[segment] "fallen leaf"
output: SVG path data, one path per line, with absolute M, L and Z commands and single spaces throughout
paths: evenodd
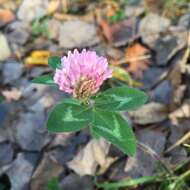
M 52 54 L 48 51 L 44 50 L 35 50 L 37 51 L 33 51 L 30 56 L 25 59 L 25 63 L 27 66 L 36 65 L 46 65 L 44 66 L 48 65 L 48 57 Z
M 106 38 L 108 42 L 112 42 L 113 40 L 113 32 L 110 25 L 109 24 L 106 20 L 101 19 L 99 22 L 100 27 L 102 28 L 102 32 L 105 37 Z
M 52 160 L 50 155 L 46 154 L 43 157 L 43 158 L 36 169 L 32 176 L 31 183 L 31 190 L 44 189 L 46 189 L 48 181 L 50 180 L 50 178 L 59 176 L 64 169 L 63 168 L 63 167 Z
M 171 113 L 169 115 L 170 120 L 175 124 L 178 124 L 180 119 L 186 118 L 190 118 L 190 100 L 187 100 L 183 103 L 185 104 L 180 105 L 182 106 L 180 107 Z
M 6 90 L 2 91 L 2 94 L 8 102 L 15 101 L 19 100 L 20 99 L 22 95 L 21 91 L 15 88 L 14 88 L 10 90 Z
M 68 167 L 72 169 L 78 174 L 82 176 L 85 175 L 94 175 L 96 171 L 98 165 L 103 166 L 107 165 L 106 164 L 107 157 L 106 157 L 108 153 L 110 145 L 108 142 L 103 139 L 92 139 L 76 156 L 73 160 L 67 163 Z
M 3 26 L 8 23 L 14 20 L 15 20 L 15 16 L 10 10 L 4 9 L 0 9 L 0 26 Z
M 135 123 L 144 125 L 147 124 L 151 124 L 160 122 L 166 119 L 167 119 L 168 116 L 167 111 L 168 111 L 166 106 L 162 104 L 154 102 L 152 102 L 143 106 L 137 110 L 133 111 L 129 111 L 129 114 L 134 121 Z
M 129 68 L 128 66 L 127 71 L 131 73 L 137 78 L 142 78 L 143 72 L 148 69 L 149 63 L 150 65 L 150 59 L 149 61 L 150 55 L 150 50 L 148 49 L 144 46 L 137 42 L 134 43 L 126 49 L 125 56 L 126 61 L 129 63 Z
M 48 5 L 48 14 L 52 14 L 53 13 L 58 9 L 60 4 L 60 0 L 51 0 Z
M 164 0 L 154 1 L 156 0 L 144 0 L 144 3 L 147 10 L 154 13 L 157 12 L 155 13 L 159 13 L 163 10 L 164 4 Z
M 113 44 L 115 47 L 119 47 L 124 45 L 135 38 L 134 33 L 135 20 L 131 19 L 126 19 L 122 21 L 116 22 L 118 23 L 111 24 L 105 19 L 101 16 L 100 10 L 97 10 L 96 13 L 97 22 L 101 28 L 102 29 L 102 33 L 108 42 Z

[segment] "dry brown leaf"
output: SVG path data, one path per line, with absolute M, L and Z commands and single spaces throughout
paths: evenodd
M 144 0 L 144 3 L 147 10 L 153 12 L 153 13 L 157 12 L 155 13 L 160 13 L 163 9 L 164 4 L 164 0 L 157 0 L 159 1 L 151 0 Z
M 33 51 L 30 56 L 25 59 L 25 63 L 27 66 L 38 65 L 46 65 L 44 66 L 48 65 L 48 57 L 52 54 L 48 51 L 44 50 L 35 50 L 37 51 Z
M 51 14 L 55 12 L 59 7 L 60 3 L 60 0 L 51 0 L 48 5 L 48 13 Z
M 147 70 L 150 63 L 149 57 L 150 59 L 150 50 L 146 48 L 146 47 L 142 45 L 137 42 L 133 44 L 126 49 L 125 58 L 128 63 L 129 63 L 129 68 L 128 66 L 127 71 L 131 73 L 137 78 L 141 78 L 143 74 L 144 71 Z
M 94 16 L 91 11 L 90 13 L 83 15 L 79 15 L 75 16 L 77 15 L 62 13 L 57 12 L 55 13 L 54 14 L 54 18 L 60 21 L 76 20 L 81 20 L 89 22 L 94 22 Z
M 108 18 L 114 15 L 115 15 L 116 11 L 119 10 L 119 5 L 116 1 L 110 0 L 104 0 L 100 5 L 102 13 L 106 18 Z
M 116 47 L 122 46 L 127 44 L 128 42 L 133 40 L 135 38 L 134 33 L 134 27 L 136 23 L 135 19 L 127 19 L 114 23 L 111 24 L 107 18 L 107 17 L 102 9 L 98 8 L 95 10 L 96 20 L 101 29 L 101 34 L 105 37 L 108 42 L 113 44 Z
M 8 102 L 15 101 L 19 100 L 20 99 L 22 95 L 21 91 L 15 88 L 14 88 L 10 90 L 6 90 L 2 91 L 2 94 Z
M 2 26 L 14 20 L 15 20 L 15 15 L 13 14 L 14 13 L 9 10 L 4 9 L 0 9 L 0 26 Z
M 133 111 L 129 111 L 129 115 L 131 116 L 135 123 L 140 124 L 150 124 L 160 122 L 166 119 L 167 119 L 167 111 L 168 111 L 166 106 L 162 104 L 154 102 L 152 102 L 143 106 L 137 110 Z
M 107 157 L 106 157 L 108 153 L 110 145 L 108 142 L 103 139 L 98 139 L 100 140 L 94 139 L 92 139 L 76 156 L 74 159 L 67 164 L 69 168 L 73 169 L 76 173 L 82 176 L 85 175 L 94 175 L 96 171 L 98 165 L 103 166 L 105 166 L 107 162 Z
M 112 42 L 113 40 L 113 32 L 110 25 L 109 24 L 106 20 L 102 19 L 99 21 L 100 28 L 101 27 L 102 28 L 102 32 L 108 42 Z
M 179 119 L 188 118 L 190 118 L 190 100 L 187 100 L 183 105 L 173 112 L 169 114 L 169 117 L 174 124 L 178 124 L 179 123 Z
M 107 20 L 103 19 L 100 17 L 98 21 L 98 23 L 100 26 L 102 30 L 102 33 L 105 37 L 109 43 L 113 43 L 114 45 L 118 47 L 124 45 L 128 42 L 134 38 L 133 33 L 132 33 L 134 21 L 132 19 L 128 19 L 121 21 L 118 22 L 113 24 L 109 24 L 109 22 Z
M 55 162 L 51 159 L 51 155 L 47 154 L 46 153 L 43 157 L 43 158 L 38 166 L 34 172 L 32 176 L 31 183 L 31 190 L 36 190 L 45 189 L 47 188 L 47 184 L 50 178 L 51 179 L 52 177 L 59 176 L 63 171 L 63 167 Z

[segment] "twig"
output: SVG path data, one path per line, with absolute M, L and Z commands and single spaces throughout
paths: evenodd
M 189 139 L 190 139 L 190 131 L 187 133 L 181 138 L 173 145 L 166 150 L 165 152 L 168 153 L 169 152 L 178 146 L 182 144 Z
M 145 60 L 151 58 L 151 55 L 142 55 L 144 56 L 132 57 L 134 58 L 126 57 L 121 59 L 117 61 L 117 65 L 123 64 L 129 62 L 135 62 Z M 114 62 L 113 60 L 113 65 L 116 65 Z

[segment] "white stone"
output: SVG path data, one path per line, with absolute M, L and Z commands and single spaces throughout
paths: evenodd
M 11 53 L 8 43 L 7 39 L 6 38 L 3 34 L 0 34 L 0 61 L 4 61 L 5 60 L 9 57 L 10 57 Z
M 39 18 L 45 15 L 46 15 L 46 14 L 48 10 L 48 0 L 23 0 L 23 1 L 18 11 L 18 13 L 17 15 L 20 20 L 25 20 L 23 21 L 29 22 L 36 18 Z
M 94 45 L 99 42 L 99 38 L 97 36 L 96 29 L 95 25 L 90 23 L 78 20 L 70 20 L 72 21 L 68 21 L 64 22 L 60 29 L 59 43 L 61 47 L 66 48 L 85 47 L 91 46 Z

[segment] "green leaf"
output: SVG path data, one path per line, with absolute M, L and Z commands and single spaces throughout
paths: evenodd
M 124 82 L 130 86 L 134 86 L 141 87 L 142 85 L 140 82 L 133 80 L 129 73 L 123 68 L 118 66 L 113 66 L 113 65 L 111 66 L 112 72 L 112 76 L 117 79 L 119 79 L 119 80 Z
M 56 85 L 54 82 L 52 75 L 43 75 L 41 76 L 40 76 L 32 80 L 33 83 L 43 84 L 52 85 Z
M 100 135 L 95 132 L 97 131 L 95 131 L 93 126 L 90 126 L 90 132 L 92 137 L 96 139 L 100 139 L 101 136 Z
M 92 120 L 92 115 L 91 108 L 87 107 L 88 106 L 82 105 L 79 101 L 72 99 L 67 99 L 67 100 L 60 103 L 61 104 L 56 105 L 52 112 L 50 114 L 48 119 L 47 126 L 48 130 L 52 132 L 66 132 L 77 131 L 88 126 Z
M 58 68 L 60 68 L 61 64 L 61 58 L 56 56 L 52 56 L 54 57 L 50 57 L 48 60 L 48 65 L 52 67 L 54 70 Z
M 59 188 L 59 184 L 58 179 L 57 177 L 53 177 L 48 181 L 48 185 L 46 186 L 48 186 L 48 190 L 62 190 Z
M 112 23 L 115 23 L 124 19 L 125 18 L 125 14 L 124 10 L 121 9 L 117 11 L 115 15 L 111 16 L 110 19 Z
M 93 131 L 98 135 L 103 137 L 112 143 L 125 153 L 131 156 L 133 156 L 135 154 L 136 150 L 136 140 L 134 134 L 132 130 L 129 126 L 128 122 L 121 117 L 118 113 L 100 110 L 101 109 L 94 109 L 93 112 L 93 121 L 92 125 L 93 127 Z
M 137 89 L 132 88 L 125 86 L 121 86 L 123 87 L 117 87 L 109 89 L 105 91 L 95 99 L 95 107 L 110 111 L 110 110 L 115 111 L 132 110 L 137 108 L 142 105 L 147 101 L 147 97 L 145 93 Z

